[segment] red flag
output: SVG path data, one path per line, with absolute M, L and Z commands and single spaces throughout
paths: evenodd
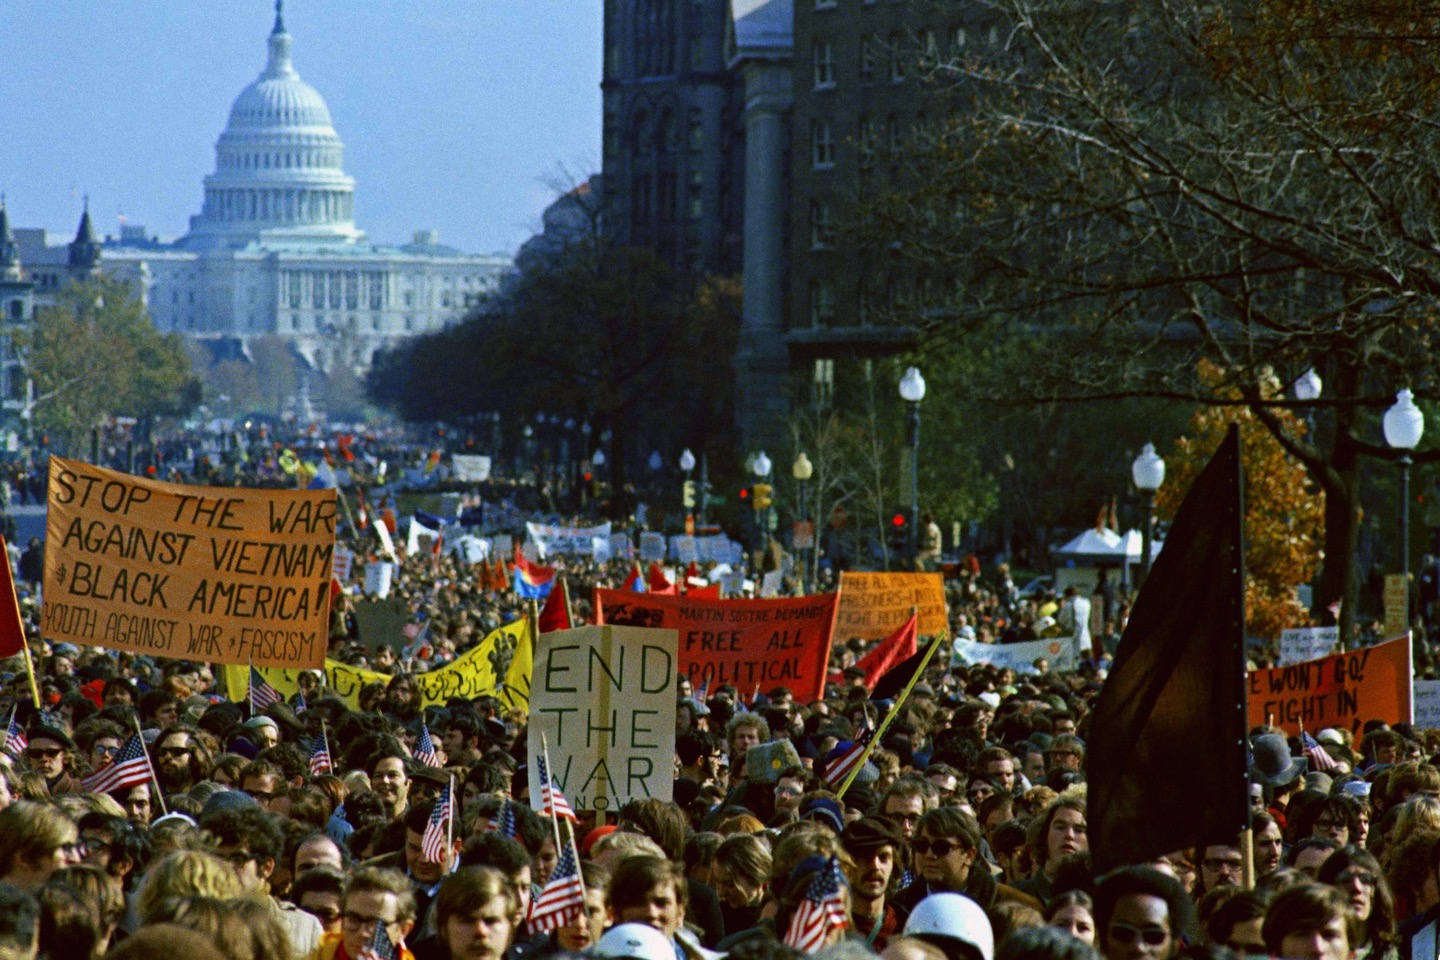
M 717 600 L 721 599 L 720 588 L 720 584 L 715 583 L 702 587 L 692 587 L 688 589 L 686 594 L 689 598 L 696 599 L 712 599 Z
M 918 617 L 913 613 L 903 626 L 882 641 L 856 663 L 856 667 L 865 671 L 864 686 L 868 689 L 873 689 L 877 681 L 897 665 L 918 653 Z
M 662 568 L 653 562 L 649 565 L 647 579 L 647 592 L 655 594 L 677 594 L 677 587 L 668 580 Z
M 552 589 L 547 596 L 545 604 L 540 613 L 537 628 L 540 634 L 569 629 L 573 626 L 570 616 L 567 589 L 562 578 L 558 584 L 559 589 Z
M 631 570 L 622 584 L 620 589 L 627 591 L 635 592 L 639 591 L 643 592 L 643 585 L 640 568 L 638 563 L 633 563 Z
M 23 651 L 25 644 L 25 635 L 6 543 L 0 537 L 0 566 L 3 566 L 3 574 L 0 574 L 0 658 L 15 656 Z

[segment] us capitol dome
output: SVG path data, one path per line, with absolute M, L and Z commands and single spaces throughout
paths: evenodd
M 215 361 L 250 358 L 250 344 L 258 337 L 279 337 L 289 345 L 298 364 L 321 372 L 342 364 L 362 373 L 378 350 L 400 339 L 436 330 L 462 318 L 512 270 L 512 259 L 502 255 L 471 255 L 439 243 L 434 231 L 416 230 L 410 243 L 392 246 L 372 243 L 356 224 L 356 183 L 342 168 L 344 148 L 324 97 L 301 79 L 292 61 L 292 41 L 278 0 L 265 68 L 233 101 L 225 129 L 215 144 L 215 169 L 204 178 L 201 212 L 191 217 L 187 234 L 171 244 L 146 233 L 143 227 L 129 225 L 102 246 L 101 269 L 142 289 L 155 327 L 187 336 L 206 346 Z

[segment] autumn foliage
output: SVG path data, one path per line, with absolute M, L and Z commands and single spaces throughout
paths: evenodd
M 1157 494 L 1157 512 L 1162 519 L 1172 519 L 1194 479 L 1221 444 L 1231 422 L 1240 424 L 1244 473 L 1246 563 L 1247 635 L 1276 641 L 1282 629 L 1310 624 L 1308 614 L 1297 598 L 1297 588 L 1315 576 L 1321 555 L 1325 495 L 1310 483 L 1305 467 L 1284 452 L 1270 431 L 1257 420 L 1248 406 L 1202 406 L 1191 419 L 1187 434 L 1176 441 L 1175 448 L 1166 459 L 1167 479 Z M 1304 420 L 1281 409 L 1276 413 L 1296 436 L 1307 432 Z M 1218 379 L 1218 370 L 1201 368 L 1201 377 Z

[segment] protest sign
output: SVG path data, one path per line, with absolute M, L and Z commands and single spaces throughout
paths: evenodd
M 778 596 L 782 585 L 782 572 L 777 570 L 767 572 L 762 576 L 760 594 L 761 598 L 769 598 Z
M 394 565 L 385 561 L 375 561 L 366 564 L 364 572 L 364 591 L 367 596 L 373 596 L 382 599 L 388 598 L 394 575 Z
M 677 630 L 679 634 L 679 671 L 690 678 L 693 687 L 733 684 L 747 698 L 758 684 L 764 690 L 786 685 L 802 703 L 817 699 L 823 694 L 837 596 L 833 594 L 763 600 L 715 600 L 602 589 L 596 590 L 598 620 L 605 623 Z
M 452 542 L 449 551 L 459 557 L 467 564 L 477 564 L 489 558 L 490 542 L 486 539 L 469 534 L 465 534 Z
M 1410 638 L 1406 635 L 1380 644 L 1303 663 L 1249 672 L 1248 679 L 1248 721 L 1251 726 L 1266 724 L 1272 716 L 1274 724 L 1297 736 L 1301 725 L 1312 732 L 1328 726 L 1353 728 L 1363 721 L 1376 718 L 1387 723 L 1410 722 L 1412 703 L 1412 670 Z
M 509 562 L 513 554 L 513 538 L 507 534 L 498 534 L 491 538 L 491 556 L 498 561 Z
M 488 480 L 491 472 L 491 460 L 490 456 L 452 454 L 452 468 L 455 479 L 465 483 L 482 483 Z
M 529 539 L 541 549 L 540 559 L 551 554 L 590 555 L 594 538 L 601 537 L 609 538 L 611 531 L 610 523 L 586 527 L 561 527 L 527 521 L 526 526 Z
M 985 663 L 1001 668 L 1009 668 L 1020 674 L 1035 674 L 1034 662 L 1041 658 L 1048 660 L 1052 671 L 1073 670 L 1079 667 L 1081 652 L 1074 637 L 1067 636 L 1009 644 L 987 644 L 956 639 L 951 646 L 951 666 L 964 666 Z
M 1409 627 L 1407 612 L 1409 600 L 1408 579 L 1405 574 L 1386 574 L 1384 579 L 1383 596 L 1384 618 L 1383 635 L 1394 636 L 1408 631 Z
M 1419 729 L 1440 729 L 1440 680 L 1415 680 L 1413 684 L 1413 702 L 1414 724 Z
M 666 539 L 663 533 L 643 532 L 640 536 L 639 556 L 642 561 L 653 562 L 660 562 L 665 559 L 666 547 Z
M 860 573 L 845 571 L 841 576 L 835 631 L 838 638 L 880 639 L 887 636 L 907 621 L 913 608 L 918 612 L 920 636 L 949 635 L 949 624 L 942 574 L 894 572 Z
M 605 625 L 541 634 L 536 645 L 532 684 L 528 746 L 531 796 L 539 796 L 538 765 L 543 736 L 548 748 L 551 772 L 575 810 L 617 811 L 631 800 L 671 799 L 674 778 L 677 636 L 675 630 Z
M 1279 651 L 1278 665 L 1285 666 L 1328 656 L 1336 651 L 1339 641 L 1339 627 L 1315 627 L 1282 630 Z
M 674 535 L 669 538 L 669 556 L 680 563 L 687 564 L 698 561 L 699 556 L 695 537 L 686 535 Z
M 352 570 L 355 556 L 354 552 L 347 548 L 336 546 L 332 564 L 332 577 L 343 585 L 348 581 Z
M 371 651 L 384 647 L 389 647 L 397 652 L 403 647 L 407 639 L 402 632 L 409 619 L 409 606 L 406 601 L 398 597 L 387 597 L 383 599 L 357 599 L 352 606 L 361 643 Z
M 431 671 L 414 675 L 413 679 L 422 707 L 443 706 L 452 697 L 472 698 L 492 694 L 508 707 L 525 708 L 528 703 L 529 685 L 529 655 L 528 622 L 522 619 L 500 628 L 488 635 L 474 648 L 453 662 Z M 368 683 L 390 683 L 391 675 L 327 658 L 323 664 L 328 695 L 338 696 L 352 710 L 359 710 L 359 692 Z M 286 698 L 296 693 L 299 670 L 256 667 L 263 678 Z M 224 667 L 224 690 L 233 702 L 243 702 L 248 688 L 248 667 L 241 665 Z M 506 678 L 503 683 L 496 680 L 501 676 Z
M 615 558 L 633 558 L 635 554 L 634 546 L 628 534 L 622 533 L 612 533 L 610 537 L 610 557 Z
M 611 537 L 597 537 L 593 538 L 591 552 L 594 559 L 597 563 L 608 562 L 611 558 Z
M 399 562 L 395 549 L 392 534 L 383 518 L 377 518 L 374 523 L 375 530 L 381 542 L 383 552 L 390 558 L 391 562 L 398 564 Z
M 51 457 L 48 490 L 42 631 L 47 639 L 131 651 L 151 656 L 233 663 L 320 667 L 327 649 L 337 501 L 334 490 L 282 490 L 198 487 L 151 481 L 80 462 Z

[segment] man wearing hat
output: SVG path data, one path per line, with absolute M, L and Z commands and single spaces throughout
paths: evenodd
M 1253 738 L 1251 748 L 1253 759 L 1250 769 L 1251 781 L 1263 784 L 1272 790 L 1271 814 L 1284 829 L 1285 824 L 1285 812 L 1290 798 L 1300 787 L 1308 767 L 1308 759 L 1291 757 L 1286 737 L 1278 734 L 1263 734 Z
M 898 829 L 888 821 L 874 816 L 862 818 L 848 825 L 841 834 L 841 843 L 856 863 L 851 876 L 851 925 L 854 932 L 865 939 L 872 949 L 878 952 L 884 950 L 888 940 L 902 929 L 908 914 L 904 909 L 888 901 L 888 895 L 904 845 Z
M 28 742 L 25 755 L 32 769 L 44 777 L 51 795 L 85 792 L 78 778 L 71 773 L 76 745 L 66 733 L 58 728 L 36 723 L 27 732 Z

